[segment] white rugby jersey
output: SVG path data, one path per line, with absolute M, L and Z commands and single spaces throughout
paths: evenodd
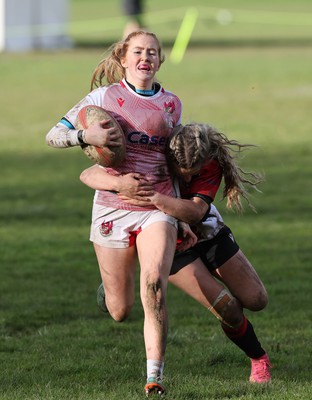
M 165 154 L 167 140 L 173 128 L 181 123 L 182 103 L 176 95 L 161 88 L 155 95 L 147 97 L 135 93 L 123 79 L 121 82 L 97 88 L 89 94 L 66 114 L 65 118 L 75 127 L 79 110 L 87 105 L 97 105 L 108 111 L 114 116 L 121 126 L 125 135 L 126 143 L 126 158 L 120 167 L 112 168 L 106 168 L 108 172 L 115 175 L 125 174 L 135 172 L 144 174 L 147 178 L 153 182 L 156 190 L 168 196 L 174 196 L 171 178 L 168 169 Z M 122 209 L 137 210 L 146 210 L 150 208 L 130 205 L 120 200 L 114 192 L 102 191 L 96 191 L 94 200 L 96 204 Z M 156 208 L 152 205 L 150 209 Z

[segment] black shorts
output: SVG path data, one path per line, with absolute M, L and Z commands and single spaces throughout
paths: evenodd
M 229 227 L 224 226 L 213 239 L 202 241 L 198 243 L 193 247 L 183 252 L 176 252 L 170 272 L 170 275 L 173 275 L 186 266 L 198 258 L 200 258 L 209 271 L 213 271 L 221 266 L 234 255 L 236 254 L 239 248 Z

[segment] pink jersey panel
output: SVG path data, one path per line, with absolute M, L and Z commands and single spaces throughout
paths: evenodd
M 123 129 L 126 139 L 126 159 L 120 167 L 112 169 L 108 167 L 107 171 L 115 175 L 124 174 L 135 172 L 144 174 L 146 178 L 153 182 L 157 191 L 170 196 L 174 195 L 171 180 L 167 166 L 165 154 L 167 140 L 174 126 L 180 124 L 181 120 L 182 104 L 178 97 L 162 88 L 153 96 L 147 97 L 139 95 L 129 88 L 126 82 L 122 82 L 98 88 L 92 92 L 65 116 L 75 125 L 79 109 L 88 104 L 95 104 L 112 113 Z M 95 203 L 116 208 L 135 210 L 146 210 L 148 209 L 130 205 L 120 200 L 116 194 L 108 191 L 96 191 Z

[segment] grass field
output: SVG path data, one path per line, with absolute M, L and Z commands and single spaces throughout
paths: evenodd
M 181 64 L 173 64 L 167 59 L 158 76 L 164 86 L 180 95 L 184 105 L 184 122 L 193 121 L 210 122 L 233 138 L 258 145 L 240 163 L 245 169 L 262 171 L 266 177 L 261 193 L 254 193 L 252 199 L 259 213 L 255 214 L 248 210 L 241 216 L 226 212 L 224 202 L 216 202 L 244 252 L 250 258 L 266 285 L 270 298 L 267 309 L 259 313 L 247 313 L 272 361 L 272 384 L 263 388 L 248 384 L 249 360 L 225 338 L 213 316 L 173 287 L 169 287 L 168 300 L 170 323 L 165 372 L 165 384 L 170 400 L 269 399 L 276 400 L 293 399 L 308 400 L 312 398 L 311 373 L 311 350 L 312 328 L 311 319 L 312 205 L 311 120 L 312 86 L 311 79 L 312 45 L 311 26 L 306 21 L 312 14 L 310 1 L 210 1 L 208 7 L 235 8 L 264 16 L 260 12 L 275 12 L 275 20 L 269 24 L 241 21 L 222 26 L 209 17 L 207 26 L 203 9 L 207 1 L 193 0 L 192 6 L 203 7 L 189 47 Z M 0 366 L 0 400 L 93 400 L 142 399 L 145 376 L 145 355 L 142 331 L 143 315 L 138 295 L 132 315 L 126 323 L 118 324 L 98 313 L 94 296 L 100 280 L 97 264 L 88 236 L 93 192 L 79 182 L 79 173 L 91 163 L 78 148 L 58 150 L 45 146 L 45 135 L 66 111 L 88 92 L 91 74 L 109 41 L 118 39 L 123 25 L 123 18 L 110 30 L 99 32 L 93 19 L 120 15 L 115 2 L 72 0 L 72 34 L 77 46 L 69 51 L 0 54 L 1 91 L 0 202 Z M 181 19 L 159 23 L 152 18 L 153 12 L 177 10 L 183 15 L 188 2 L 175 0 L 169 3 L 147 1 L 149 26 L 162 37 L 168 59 Z M 292 24 L 283 13 L 297 13 Z

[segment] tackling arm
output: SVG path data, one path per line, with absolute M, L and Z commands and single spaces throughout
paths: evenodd
M 205 201 L 199 197 L 193 197 L 190 199 L 184 199 L 167 196 L 157 192 L 155 192 L 153 196 L 150 197 L 152 203 L 160 210 L 166 213 L 171 215 L 179 220 L 183 221 L 191 225 L 195 224 L 201 221 L 207 212 L 209 208 L 209 204 Z
M 81 182 L 95 190 L 107 190 L 117 192 L 115 193 L 120 193 L 128 198 L 138 198 L 142 200 L 142 202 L 146 202 L 150 205 L 150 201 L 147 196 L 151 195 L 153 192 L 153 188 L 152 184 L 145 180 L 141 174 L 137 173 L 131 173 L 124 175 L 113 175 L 106 171 L 106 169 L 98 165 L 88 168 L 81 173 L 80 178 Z

